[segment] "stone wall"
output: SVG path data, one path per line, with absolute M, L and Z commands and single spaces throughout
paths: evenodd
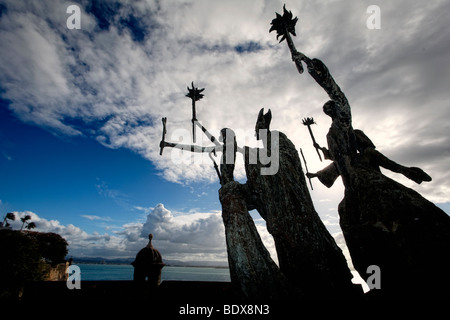
M 53 266 L 51 264 L 47 264 L 47 273 L 44 279 L 46 281 L 67 281 L 68 277 L 68 275 L 66 271 L 70 264 L 67 260 L 66 262 L 60 263 Z

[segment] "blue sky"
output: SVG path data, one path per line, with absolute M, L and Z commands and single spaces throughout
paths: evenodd
M 98 216 L 96 220 L 119 226 L 139 217 L 140 212 L 136 207 L 151 207 L 158 203 L 170 203 L 171 210 L 188 211 L 194 208 L 200 210 L 219 209 L 220 205 L 213 184 L 195 183 L 189 186 L 173 183 L 163 179 L 152 163 L 130 150 L 122 148 L 114 149 L 106 148 L 94 140 L 84 137 L 71 137 L 59 136 L 41 128 L 23 123 L 15 118 L 7 109 L 8 101 L 2 101 L 0 112 L 1 139 L 0 148 L 2 150 L 0 180 L 6 182 L 0 185 L 3 202 L 3 210 L 25 211 L 31 208 L 43 218 L 52 219 L 56 218 L 63 224 L 71 223 L 81 227 L 87 231 L 92 231 L 96 228 L 86 216 Z
M 236 130 L 239 145 L 258 145 L 252 134 L 259 108 L 272 108 L 272 128 L 283 132 L 305 153 L 310 171 L 317 171 L 329 163 L 318 161 L 307 130 L 301 124 L 301 118 L 313 116 L 318 125 L 313 128 L 318 143 L 325 146 L 330 121 L 321 110 L 328 97 L 307 74 L 298 75 L 285 43 L 278 44 L 275 33 L 269 34 L 270 22 L 283 7 L 284 1 L 204 1 L 200 0 L 78 1 L 34 1 L 0 0 L 0 202 L 0 215 L 13 211 L 19 216 L 31 214 L 39 230 L 61 233 L 68 241 L 71 256 L 132 257 L 145 244 L 148 232 L 155 233 L 155 244 L 167 259 L 226 261 L 226 250 L 217 192 L 220 187 L 210 159 L 205 155 L 193 159 L 190 154 L 167 150 L 160 157 L 161 117 L 167 117 L 168 141 L 191 142 L 191 102 L 184 96 L 191 81 L 204 90 L 205 97 L 197 103 L 197 117 L 216 137 L 223 126 Z M 325 62 L 350 101 L 354 127 L 363 130 L 383 154 L 404 165 L 421 167 L 432 176 L 433 182 L 418 185 L 396 174 L 384 172 L 389 176 L 416 190 L 450 213 L 450 98 L 448 94 L 450 71 L 443 67 L 450 64 L 450 32 L 446 13 L 450 10 L 448 1 L 429 1 L 425 7 L 420 1 L 378 1 L 381 12 L 381 30 L 369 30 L 366 25 L 368 1 L 305 1 L 286 1 L 286 6 L 299 19 L 295 43 L 300 51 Z M 341 182 L 329 189 L 314 181 L 313 199 L 318 213 L 340 245 L 345 245 L 338 224 L 337 206 L 344 193 Z M 66 8 L 75 3 L 81 8 L 81 29 L 68 30 Z M 274 253 L 273 241 L 259 216 L 252 212 L 259 231 L 270 252 Z M 238 159 L 235 173 L 240 182 L 246 182 L 242 159 Z M 208 141 L 198 132 L 199 144 L 208 145 Z

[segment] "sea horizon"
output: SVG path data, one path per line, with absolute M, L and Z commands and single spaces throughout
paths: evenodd
M 215 267 L 205 266 L 166 266 L 162 270 L 161 281 L 169 280 L 186 281 L 207 281 L 230 282 L 229 268 L 219 266 Z M 133 280 L 133 275 L 134 269 L 132 265 L 123 263 L 124 264 L 112 264 L 90 263 L 75 263 L 80 267 L 81 273 L 81 281 L 110 281 Z

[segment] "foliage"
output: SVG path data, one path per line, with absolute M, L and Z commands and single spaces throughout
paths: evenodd
M 49 233 L 35 232 L 27 231 L 26 234 L 37 243 L 39 252 L 40 252 L 42 258 L 47 262 L 54 264 L 58 263 L 63 262 L 68 252 L 68 245 L 67 241 L 58 234 L 54 233 Z
M 26 215 L 20 219 L 22 221 L 22 225 L 20 230 L 22 230 L 25 225 L 25 227 L 26 229 L 30 230 L 36 227 L 36 224 L 33 222 L 29 222 L 30 219 L 31 221 L 31 217 L 30 215 Z
M 22 231 L 4 229 L 0 231 L 0 244 L 1 248 L 0 257 L 0 298 L 17 298 L 20 294 L 21 289 L 26 282 L 33 281 L 39 281 L 44 279 L 49 268 L 49 264 L 54 265 L 63 261 L 68 251 L 67 249 L 68 245 L 67 241 L 58 234 L 27 231 Z
M 10 227 L 10 225 L 8 221 L 9 220 L 13 221 L 15 220 L 15 216 L 13 212 L 12 214 L 11 212 L 6 214 L 4 219 L 3 222 L 0 223 L 0 227 L 4 227 L 6 228 Z
M 42 280 L 44 273 L 44 264 L 41 258 L 37 242 L 22 232 L 11 230 L 0 230 L 1 257 L 0 262 L 0 298 L 14 298 L 18 296 L 24 283 L 28 281 L 37 281 Z

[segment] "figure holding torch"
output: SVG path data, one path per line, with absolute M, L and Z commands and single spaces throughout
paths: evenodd
M 322 158 L 319 151 L 320 148 L 316 141 L 312 131 L 311 126 L 312 124 L 316 124 L 313 118 L 311 117 L 307 117 L 302 120 L 303 125 L 307 126 L 311 137 L 313 142 L 314 147 L 315 147 L 320 160 L 321 162 L 322 160 Z

